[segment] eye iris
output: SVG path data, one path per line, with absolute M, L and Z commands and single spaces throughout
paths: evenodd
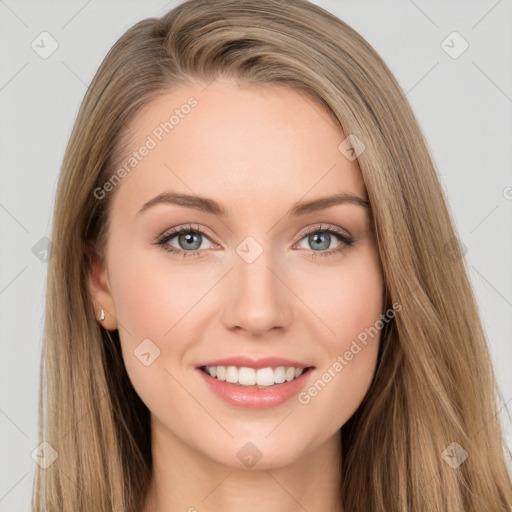
M 198 249 L 201 245 L 200 235 L 197 233 L 193 233 L 189 232 L 184 234 L 179 235 L 179 239 L 180 247 L 183 241 L 185 241 L 186 242 L 185 247 L 195 250 Z M 195 246 L 191 247 L 190 245 L 186 246 L 186 244 L 190 244 L 191 242 L 193 245 L 195 241 Z
M 316 250 L 326 249 L 329 247 L 330 243 L 330 234 L 325 232 L 318 232 L 311 235 L 309 235 L 308 239 L 315 251 Z M 315 248 L 315 244 L 320 241 L 321 246 Z M 320 240 L 319 241 L 320 237 L 324 237 L 324 241 Z

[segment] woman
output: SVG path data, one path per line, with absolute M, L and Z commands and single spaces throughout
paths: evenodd
M 41 436 L 59 456 L 36 474 L 33 503 L 36 511 L 284 510 L 381 511 L 506 511 L 512 507 L 512 492 L 494 394 L 496 386 L 484 334 L 442 191 L 418 124 L 396 80 L 371 46 L 341 20 L 305 1 L 188 0 L 159 19 L 142 20 L 124 34 L 106 56 L 84 99 L 64 159 L 54 212 L 53 237 L 59 248 L 50 260 L 42 378 L 48 394 L 41 398 Z

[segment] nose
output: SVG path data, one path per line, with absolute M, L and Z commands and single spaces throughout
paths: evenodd
M 231 272 L 222 291 L 222 320 L 226 328 L 231 331 L 251 337 L 264 337 L 270 332 L 288 331 L 294 316 L 293 294 L 288 287 L 285 272 L 272 255 L 270 250 L 264 250 L 254 261 L 247 260 L 235 253 L 234 258 L 234 268 Z

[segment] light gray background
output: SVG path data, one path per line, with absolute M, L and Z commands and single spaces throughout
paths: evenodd
M 0 419 L 0 511 L 29 511 L 35 464 L 30 455 L 37 445 L 37 397 L 44 305 L 46 266 L 31 250 L 44 236 L 51 238 L 51 216 L 59 169 L 77 110 L 88 85 L 109 48 L 127 28 L 143 18 L 161 15 L 177 2 L 151 1 L 71 1 L 65 2 L 0 0 L 0 164 L 1 172 L 0 205 L 1 244 L 0 291 L 1 330 Z M 407 95 L 425 133 L 463 243 L 467 250 L 465 257 L 477 297 L 505 404 L 512 405 L 512 342 L 512 172 L 512 1 L 438 1 L 417 0 L 375 1 L 315 0 L 351 25 L 374 46 L 391 68 Z M 447 54 L 440 44 L 455 30 L 469 43 L 469 48 L 455 60 Z M 45 30 L 59 43 L 56 51 L 46 59 L 41 58 L 30 45 Z M 501 413 L 509 444 L 512 448 L 512 430 L 503 406 Z M 461 43 L 452 37 L 444 44 L 456 51 Z

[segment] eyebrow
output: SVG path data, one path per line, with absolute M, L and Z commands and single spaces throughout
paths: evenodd
M 226 210 L 221 204 L 212 199 L 191 195 L 169 192 L 164 192 L 151 199 L 142 206 L 137 215 L 139 215 L 150 208 L 158 204 L 171 204 L 193 209 L 219 216 L 226 216 Z M 298 216 L 312 213 L 323 210 L 335 205 L 346 204 L 353 204 L 368 208 L 370 205 L 369 201 L 353 194 L 347 193 L 340 193 L 333 195 L 320 198 L 305 202 L 296 203 L 289 212 L 289 216 Z

